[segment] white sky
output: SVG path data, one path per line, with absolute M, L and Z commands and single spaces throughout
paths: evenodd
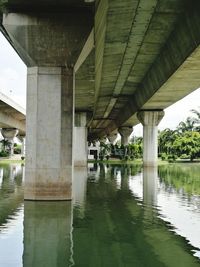
M 23 107 L 27 106 L 26 105 L 26 67 L 25 65 L 1 33 L 0 34 L 0 91 L 8 96 L 18 103 Z M 197 109 L 200 105 L 200 88 L 195 91 L 186 97 L 176 103 L 165 110 L 165 116 L 159 125 L 159 129 L 169 128 L 174 129 L 179 123 L 179 122 L 184 120 L 191 115 L 190 109 Z M 134 129 L 134 135 L 142 135 L 142 129 L 141 125 L 137 125 Z

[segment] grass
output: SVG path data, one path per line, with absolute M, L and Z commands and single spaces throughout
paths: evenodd
M 2 164 L 15 163 L 21 163 L 21 164 L 25 162 L 25 160 L 21 160 L 20 158 L 20 160 L 5 158 L 0 158 L 0 164 L 4 163 Z
M 99 163 L 114 164 L 135 164 L 142 163 L 142 159 L 128 160 L 127 162 L 127 160 L 111 159 L 109 160 L 88 160 L 88 163 Z

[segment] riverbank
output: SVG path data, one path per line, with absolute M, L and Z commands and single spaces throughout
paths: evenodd
M 12 157 L 0 157 L 0 164 L 3 163 L 23 163 L 26 161 L 21 159 L 21 155 L 19 154 L 15 154 L 17 155 L 13 155 Z

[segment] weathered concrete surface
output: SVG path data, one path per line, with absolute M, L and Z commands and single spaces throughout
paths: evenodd
M 74 146 L 73 144 L 74 150 L 74 166 L 81 167 L 86 167 L 87 165 L 88 150 L 87 147 L 87 129 L 86 124 L 87 122 L 86 113 L 76 113 L 75 116 L 74 138 Z
M 95 70 L 96 74 L 95 85 L 95 105 L 93 119 L 90 125 L 91 129 L 91 136 L 97 136 L 107 134 L 120 126 L 132 126 L 138 123 L 137 117 L 133 115 L 140 109 L 164 109 L 200 86 L 200 79 L 197 74 L 199 67 L 199 58 L 198 54 L 200 38 L 200 21 L 199 12 L 200 10 L 198 1 L 177 0 L 171 1 L 158 0 L 144 1 L 122 1 L 100 1 L 96 11 L 95 20 Z
M 39 61 L 45 64 L 54 64 L 55 58 L 57 62 L 61 62 L 68 65 L 73 61 L 76 68 L 75 110 L 80 111 L 86 111 L 92 114 L 91 119 L 87 125 L 90 129 L 89 136 L 94 139 L 110 133 L 121 126 L 132 126 L 138 123 L 136 112 L 141 109 L 164 109 L 200 86 L 200 78 L 198 74 L 199 65 L 200 17 L 200 5 L 198 0 L 174 0 L 170 1 L 162 0 L 127 0 L 121 1 L 101 0 L 95 1 L 95 10 L 93 4 L 78 0 L 74 1 L 69 0 L 56 2 L 52 0 L 28 2 L 23 0 L 8 0 L 5 6 L 6 15 L 1 30 L 22 57 L 29 64 L 35 64 Z M 12 23 L 14 17 L 20 18 L 19 12 L 23 13 L 28 28 L 19 20 L 18 27 Z M 75 32 L 79 32 L 85 29 L 85 36 L 81 42 L 76 37 Z M 40 50 L 35 57 L 31 56 L 37 44 Z M 70 30 L 74 34 L 63 37 L 62 31 L 66 32 Z M 55 56 L 50 57 L 46 55 L 44 51 L 51 51 Z M 51 41 L 46 43 L 48 32 L 52 37 Z M 27 45 L 27 35 L 33 41 Z M 64 19 L 64 14 L 73 14 L 68 16 L 68 20 Z M 82 52 L 86 51 L 88 58 L 84 57 Z M 73 55 L 69 54 L 68 46 L 72 51 Z M 39 21 L 40 26 L 37 30 L 36 25 Z M 29 58 L 25 52 L 29 50 Z M 87 22 L 83 22 L 85 18 L 88 18 Z M 60 41 L 55 44 L 55 39 Z M 38 35 L 42 38 L 34 38 Z M 91 32 L 95 33 L 92 38 Z M 92 41 L 94 36 L 94 46 Z
M 157 135 L 158 131 L 157 127 L 164 115 L 164 111 L 139 111 L 137 115 L 140 122 L 142 123 L 143 127 L 143 166 L 152 167 L 157 166 L 157 160 L 158 148 L 157 141 L 158 143 Z
M 133 130 L 131 126 L 129 127 L 120 127 L 118 130 L 121 136 L 121 144 L 126 145 L 128 145 L 129 139 L 130 136 Z
M 54 67 L 34 67 L 28 69 L 27 90 L 27 106 L 30 112 L 27 112 L 26 149 L 25 192 L 25 199 L 48 200 L 58 200 L 71 199 L 71 189 L 73 170 L 72 140 L 73 132 L 73 72 L 64 68 Z
M 74 14 L 60 14 L 52 13 L 48 14 L 32 13 L 27 15 L 25 14 L 9 13 L 3 15 L 3 25 L 19 54 L 28 67 L 33 66 L 66 66 L 70 67 L 75 63 L 87 37 L 90 32 L 91 26 L 90 18 L 80 14 L 78 15 L 76 21 L 74 18 Z
M 111 133 L 107 136 L 107 137 L 109 141 L 111 144 L 115 144 L 116 138 L 117 140 L 118 133 L 119 132 L 115 131 Z
M 13 156 L 14 154 L 14 139 L 17 135 L 18 133 L 18 129 L 12 128 L 3 128 L 2 130 L 1 128 L 1 133 L 5 140 L 8 140 L 10 143 L 9 152 L 10 156 Z

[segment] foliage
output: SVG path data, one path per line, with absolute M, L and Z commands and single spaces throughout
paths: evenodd
M 7 141 L 9 140 L 3 139 L 0 141 L 1 145 L 1 150 L 0 154 L 1 152 L 0 156 L 2 157 L 5 157 L 9 155 L 10 154 L 11 142 Z
M 5 6 L 8 1 L 9 0 L 0 0 L 0 11 L 4 12 L 5 10 Z
M 197 117 L 189 117 L 184 121 L 180 122 L 175 131 L 168 128 L 164 129 L 164 130 L 159 132 L 158 141 L 158 153 L 162 160 L 167 160 L 170 162 L 172 162 L 178 157 L 182 159 L 188 159 L 192 160 L 200 157 L 200 131 L 200 112 L 196 110 L 191 110 Z
M 9 152 L 4 150 L 3 150 L 1 151 L 0 152 L 0 157 L 5 157 L 9 156 Z
M 14 154 L 21 154 L 21 144 L 14 144 Z
M 110 144 L 106 144 L 102 142 L 100 144 L 100 149 L 99 156 L 100 160 L 108 159 L 106 160 L 108 160 L 110 156 L 110 153 L 111 149 Z
M 198 132 L 200 132 L 200 108 L 199 106 L 199 111 L 194 109 L 191 110 L 192 113 L 195 114 L 195 117 L 193 117 L 195 125 L 195 129 L 194 130 Z
M 166 188 L 170 188 L 173 187 L 179 192 L 185 191 L 184 192 L 192 195 L 196 194 L 200 195 L 200 183 L 199 174 L 200 166 L 196 164 L 192 164 L 181 165 L 178 164 L 174 165 L 160 166 L 158 169 L 159 175 L 161 182 L 163 182 L 167 185 Z
M 176 139 L 173 144 L 173 148 L 175 152 L 175 154 L 179 157 L 183 154 L 189 155 L 189 157 L 191 161 L 196 158 L 200 157 L 200 133 L 196 132 L 185 132 L 184 134 Z
M 100 144 L 100 149 L 99 156 L 100 160 L 104 160 L 107 159 L 107 161 L 110 157 L 117 158 L 127 161 L 128 160 L 132 160 L 136 158 L 141 158 L 142 156 L 142 139 L 141 137 L 139 138 L 135 138 L 134 143 L 128 144 L 129 145 L 124 145 L 114 144 L 116 145 L 110 144 L 106 144 L 102 142 Z

